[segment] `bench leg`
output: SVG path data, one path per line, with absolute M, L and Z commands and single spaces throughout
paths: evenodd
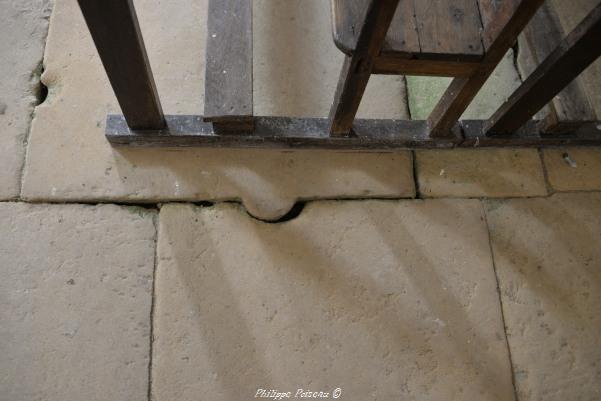
M 598 42 L 601 35 L 601 4 L 598 4 L 591 12 L 556 48 L 500 108 L 493 115 L 485 124 L 484 131 L 487 135 L 510 135 L 523 126 L 540 110 L 601 55 L 601 47 Z
M 454 79 L 434 109 L 428 120 L 428 125 L 431 138 L 442 138 L 454 136 L 452 131 L 462 115 L 508 51 L 517 40 L 519 35 L 535 14 L 539 7 L 543 4 L 543 0 L 515 0 L 502 2 L 487 0 L 481 2 L 489 5 L 484 10 L 493 14 L 485 17 L 484 40 L 487 52 L 479 67 L 471 77 Z
M 346 55 L 337 89 L 333 105 L 329 117 L 331 122 L 330 129 L 330 135 L 337 137 L 346 136 L 351 133 L 353 123 L 372 72 L 363 73 L 355 71 L 357 66 L 353 61 L 352 57 Z
M 360 32 L 356 48 L 352 56 L 346 56 L 330 115 L 330 135 L 334 137 L 343 137 L 351 134 L 353 122 L 374 67 L 375 60 L 379 56 L 391 23 L 400 0 L 371 0 L 369 4 L 364 22 Z
M 78 2 L 99 54 L 128 125 L 132 129 L 143 130 L 161 129 L 166 125 L 138 22 L 134 6 L 132 0 L 78 0 Z
M 493 72 L 492 68 L 477 75 L 466 78 L 455 78 L 453 80 L 432 112 L 428 120 L 428 126 L 431 138 L 445 138 L 454 136 L 453 129 L 469 105 L 473 100 L 485 83 L 488 78 Z

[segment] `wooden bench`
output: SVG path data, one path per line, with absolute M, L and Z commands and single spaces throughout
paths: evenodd
M 601 3 L 567 37 L 549 21 L 551 14 L 539 0 L 331 0 L 334 42 L 346 55 L 329 119 L 255 116 L 253 112 L 252 69 L 252 2 L 245 0 L 208 0 L 208 17 L 204 114 L 188 116 L 163 116 L 132 0 L 78 0 L 124 115 L 107 116 L 106 136 L 116 145 L 313 148 L 379 150 L 405 148 L 499 146 L 601 145 L 601 125 L 577 83 L 568 85 L 601 54 Z M 454 78 L 427 121 L 355 120 L 355 115 L 371 74 L 450 76 Z M 488 120 L 459 121 L 462 114 L 526 27 L 526 41 L 530 46 L 532 64 L 526 81 Z M 546 121 L 533 121 L 532 117 L 546 105 L 550 113 Z M 555 97 L 567 86 L 561 98 Z
M 334 42 L 347 54 L 331 114 L 332 121 L 330 132 L 333 136 L 347 136 L 352 134 L 352 125 L 368 80 L 372 74 L 400 74 L 439 75 L 456 77 L 429 119 L 431 135 L 435 137 L 448 137 L 453 135 L 452 128 L 505 54 L 517 40 L 519 34 L 526 26 L 544 0 L 501 1 L 489 0 L 331 0 L 334 25 Z
M 477 0 L 442 1 L 438 0 L 402 1 L 399 4 L 374 67 L 374 73 L 403 73 L 408 75 L 455 76 L 469 76 L 484 56 L 484 48 L 482 42 L 482 23 Z M 363 26 L 369 1 L 363 0 L 331 0 L 332 10 L 334 43 L 347 55 L 352 56 L 356 49 L 361 27 Z

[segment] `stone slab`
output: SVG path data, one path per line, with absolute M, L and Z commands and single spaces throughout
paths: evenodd
M 601 193 L 584 194 L 559 194 L 547 199 L 521 199 L 487 202 L 487 213 L 496 267 L 499 279 L 508 338 L 513 362 L 518 399 L 522 401 L 596 401 L 601 400 L 601 318 L 599 312 L 601 300 Z
M 37 103 L 40 94 L 39 79 L 44 46 L 51 6 L 50 0 L 0 0 L 0 71 L 0 200 L 17 199 L 20 193 L 21 175 L 25 157 L 25 149 L 34 107 Z
M 548 195 L 542 162 L 537 149 L 504 149 L 490 148 L 488 149 L 463 149 L 416 151 L 416 171 L 419 190 L 420 194 L 425 197 L 489 197 L 493 198 L 506 197 L 542 196 Z
M 557 149 L 545 149 L 543 152 L 543 157 L 547 172 L 548 179 L 551 186 L 555 191 L 574 191 L 601 190 L 601 148 L 559 148 Z
M 160 215 L 154 327 L 152 396 L 155 401 L 232 400 L 253 399 L 259 388 L 295 392 L 299 389 L 330 392 L 340 387 L 343 400 L 514 400 L 510 368 L 483 209 L 478 200 L 430 200 L 426 201 L 367 201 L 311 202 L 296 219 L 280 224 L 266 224 L 253 219 L 235 204 L 221 204 L 211 207 L 172 204 L 162 207 Z
M 104 400 L 147 401 L 151 295 L 154 260 L 155 232 L 153 222 L 155 215 L 138 208 L 71 205 L 52 206 L 15 203 L 0 203 L 0 336 L 0 401 L 27 400 L 97 401 Z
M 49 100 L 37 110 L 30 141 L 22 196 L 27 200 L 58 201 L 126 201 L 144 202 L 242 199 L 251 212 L 264 218 L 277 218 L 287 211 L 297 198 L 412 197 L 414 193 L 411 153 L 407 152 L 388 154 L 365 154 L 304 151 L 292 152 L 249 150 L 140 150 L 111 148 L 104 138 L 105 114 L 119 112 L 115 99 L 75 0 L 57 2 L 53 13 L 46 56 L 46 70 L 42 78 L 50 90 Z M 331 41 L 328 3 L 321 0 L 265 0 L 254 2 L 255 26 L 255 110 L 256 114 L 327 116 L 342 63 L 341 55 Z M 182 2 L 135 2 L 163 106 L 167 114 L 199 114 L 203 109 L 203 88 L 207 1 L 186 0 Z M 385 77 L 374 81 L 362 113 L 382 109 L 380 117 L 406 118 L 403 80 L 398 77 Z

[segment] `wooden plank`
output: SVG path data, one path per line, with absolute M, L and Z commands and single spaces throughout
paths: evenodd
M 146 147 L 159 146 L 186 146 L 252 148 L 282 148 L 299 149 L 304 148 L 370 150 L 374 151 L 398 148 L 400 146 L 426 146 L 427 142 L 429 147 L 449 148 L 460 141 L 460 137 L 432 142 L 427 137 L 426 125 L 424 121 L 401 120 L 356 120 L 355 129 L 356 135 L 349 137 L 330 137 L 329 132 L 330 120 L 321 118 L 256 117 L 255 131 L 249 135 L 216 135 L 211 124 L 203 122 L 202 116 L 167 116 L 167 128 L 154 133 L 152 138 L 144 137 L 129 129 L 121 116 L 108 116 L 106 134 L 109 141 L 115 145 L 125 145 Z
M 130 127 L 134 129 L 155 129 L 163 127 L 165 123 L 161 106 L 132 0 L 77 0 L 80 7 L 122 111 Z
M 108 116 L 106 127 L 106 136 L 110 143 L 116 146 L 149 147 L 187 147 L 232 148 L 307 149 L 324 149 L 374 152 L 391 151 L 402 149 L 427 149 L 461 147 L 469 148 L 494 146 L 531 147 L 588 145 L 592 146 L 601 145 L 601 132 L 593 125 L 584 126 L 572 135 L 541 135 L 537 130 L 537 125 L 532 121 L 514 137 L 487 137 L 482 134 L 483 121 L 462 121 L 462 126 L 465 137 L 445 138 L 429 138 L 426 121 L 398 120 L 356 120 L 355 125 L 356 136 L 335 138 L 329 135 L 329 121 L 325 119 L 311 119 L 279 117 L 256 117 L 256 130 L 250 135 L 215 135 L 212 124 L 203 122 L 203 116 L 179 116 L 167 116 L 167 129 L 141 133 L 130 130 L 122 116 Z
M 524 62 L 522 64 L 523 73 L 528 77 L 551 54 L 564 38 L 564 33 L 559 20 L 552 5 L 546 2 L 536 14 L 525 30 L 520 48 Z M 573 131 L 579 125 L 596 120 L 596 115 L 581 81 L 577 79 L 571 83 L 544 108 L 545 119 L 542 123 L 542 129 L 548 133 L 557 133 Z
M 593 122 L 581 125 L 576 130 L 566 134 L 548 135 L 541 131 L 539 122 L 534 120 L 528 121 L 525 125 L 510 136 L 488 136 L 484 134 L 485 128 L 486 120 L 473 120 L 469 121 L 462 121 L 461 123 L 465 136 L 459 147 L 523 147 L 570 146 L 594 146 L 595 143 L 601 140 L 601 131 L 599 128 L 599 122 Z
M 533 115 L 537 112 L 591 64 L 601 55 L 601 47 L 598 42 L 601 37 L 601 4 L 599 4 L 591 12 L 560 44 L 501 107 L 485 124 L 485 130 L 488 135 L 509 135 L 530 120 Z
M 512 15 L 514 15 L 518 8 L 521 4 L 522 0 L 478 0 L 483 28 L 482 38 L 485 50 L 486 52 L 500 35 Z
M 205 121 L 217 123 L 225 132 L 230 130 L 231 126 L 252 128 L 253 105 L 252 60 L 252 2 L 247 0 L 209 0 L 205 84 Z
M 519 37 L 518 41 L 517 60 L 516 58 L 517 67 L 523 81 L 537 68 L 540 62 L 535 61 L 535 57 L 532 52 L 532 48 L 527 42 L 527 37 L 523 34 Z M 550 104 L 543 108 L 540 112 L 535 115 L 534 119 L 539 120 L 544 125 L 543 121 L 551 117 L 551 113 L 555 111 L 551 109 Z
M 457 59 L 473 56 L 479 58 L 484 54 L 481 38 L 482 25 L 477 0 L 455 0 L 451 1 L 427 0 L 415 1 L 415 13 L 422 56 L 426 54 L 441 54 L 456 55 Z
M 331 123 L 330 132 L 332 136 L 346 136 L 351 134 L 352 126 L 362 98 L 373 70 L 375 60 L 380 53 L 386 36 L 400 0 L 371 0 L 366 15 L 362 24 L 358 26 L 360 32 L 356 48 L 352 56 L 346 56 L 330 114 Z
M 369 0 L 331 0 L 333 24 L 333 35 L 336 45 L 344 52 L 348 55 L 352 55 L 356 47 L 359 38 L 360 28 L 363 24 L 369 3 Z M 420 47 L 414 15 L 414 0 L 400 0 L 399 4 L 382 48 L 383 53 L 395 52 L 394 53 L 409 54 L 420 53 Z
M 458 78 L 454 79 L 434 109 L 428 120 L 432 137 L 444 137 L 449 135 L 461 116 L 485 83 L 504 56 L 517 40 L 520 33 L 528 23 L 544 0 L 507 0 L 502 2 L 495 0 L 480 0 L 484 27 L 485 48 L 487 52 L 480 66 L 473 76 L 468 78 Z
M 386 55 L 376 58 L 373 74 L 378 74 L 426 76 L 459 77 L 466 77 L 471 76 L 478 67 L 478 63 L 474 62 L 434 60 L 409 59 Z

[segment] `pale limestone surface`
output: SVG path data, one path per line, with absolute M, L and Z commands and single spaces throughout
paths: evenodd
M 287 212 L 297 198 L 410 197 L 414 195 L 411 154 L 407 152 L 388 154 L 362 154 L 305 151 L 293 152 L 249 150 L 152 150 L 112 149 L 104 138 L 104 120 L 107 113 L 120 111 L 75 0 L 60 0 L 53 13 L 46 54 L 46 71 L 41 79 L 50 87 L 50 99 L 37 110 L 29 146 L 22 197 L 29 200 L 76 201 L 83 200 L 146 201 L 242 199 L 252 213 L 267 219 L 276 218 Z M 255 2 L 255 107 L 257 114 L 327 115 L 343 58 L 331 40 L 328 3 L 321 0 L 266 0 Z M 202 112 L 207 1 L 157 2 L 140 0 L 135 2 L 164 109 L 169 114 L 198 114 Z M 367 100 L 363 110 L 370 112 L 382 106 L 382 117 L 405 117 L 403 81 L 396 76 L 374 80 L 371 93 L 381 92 Z
M 420 151 L 416 151 L 416 172 L 418 179 L 420 195 L 427 197 L 503 197 L 544 196 L 548 194 L 541 158 L 536 149 L 496 149 L 463 149 Z
M 224 204 L 203 208 L 187 205 L 166 205 L 160 211 L 154 328 L 152 395 L 155 401 L 235 400 L 252 399 L 258 388 L 294 391 L 299 388 L 325 392 L 341 387 L 344 400 L 514 400 L 511 373 L 483 210 L 479 200 L 433 200 L 425 201 L 311 202 L 297 219 L 277 225 L 263 223 L 251 218 L 235 204 Z
M 547 171 L 548 179 L 551 186 L 555 191 L 572 191 L 601 190 L 601 148 L 573 148 L 566 148 L 548 149 L 544 150 L 544 161 Z
M 499 278 L 504 313 L 513 364 L 519 401 L 601 401 L 601 317 L 599 313 L 601 300 L 601 193 L 585 194 L 558 194 L 549 199 L 522 199 L 488 202 L 487 211 L 497 274 Z
M 14 203 L 0 203 L 0 352 L 0 401 L 30 400 L 92 401 L 109 400 L 147 400 L 151 295 L 154 260 L 155 232 L 153 223 L 154 213 L 148 213 L 141 209 L 112 206 L 93 206 L 71 205 L 55 206 Z
M 26 142 L 30 126 L 31 116 L 39 94 L 39 77 L 44 46 L 51 6 L 49 0 L 0 0 L 0 167 L 0 200 L 14 199 L 18 197 L 20 191 L 21 171 L 24 163 Z
M 439 150 L 430 150 L 416 151 L 417 178 L 421 194 L 425 196 L 494 197 L 529 196 L 547 195 L 542 165 L 538 151 L 531 149 L 456 149 L 451 151 Z M 462 118 L 467 119 L 487 119 L 521 83 L 513 61 L 513 51 L 510 50 L 483 89 L 470 106 Z M 450 79 L 430 77 L 407 77 L 410 109 L 413 119 L 426 119 L 450 83 Z

